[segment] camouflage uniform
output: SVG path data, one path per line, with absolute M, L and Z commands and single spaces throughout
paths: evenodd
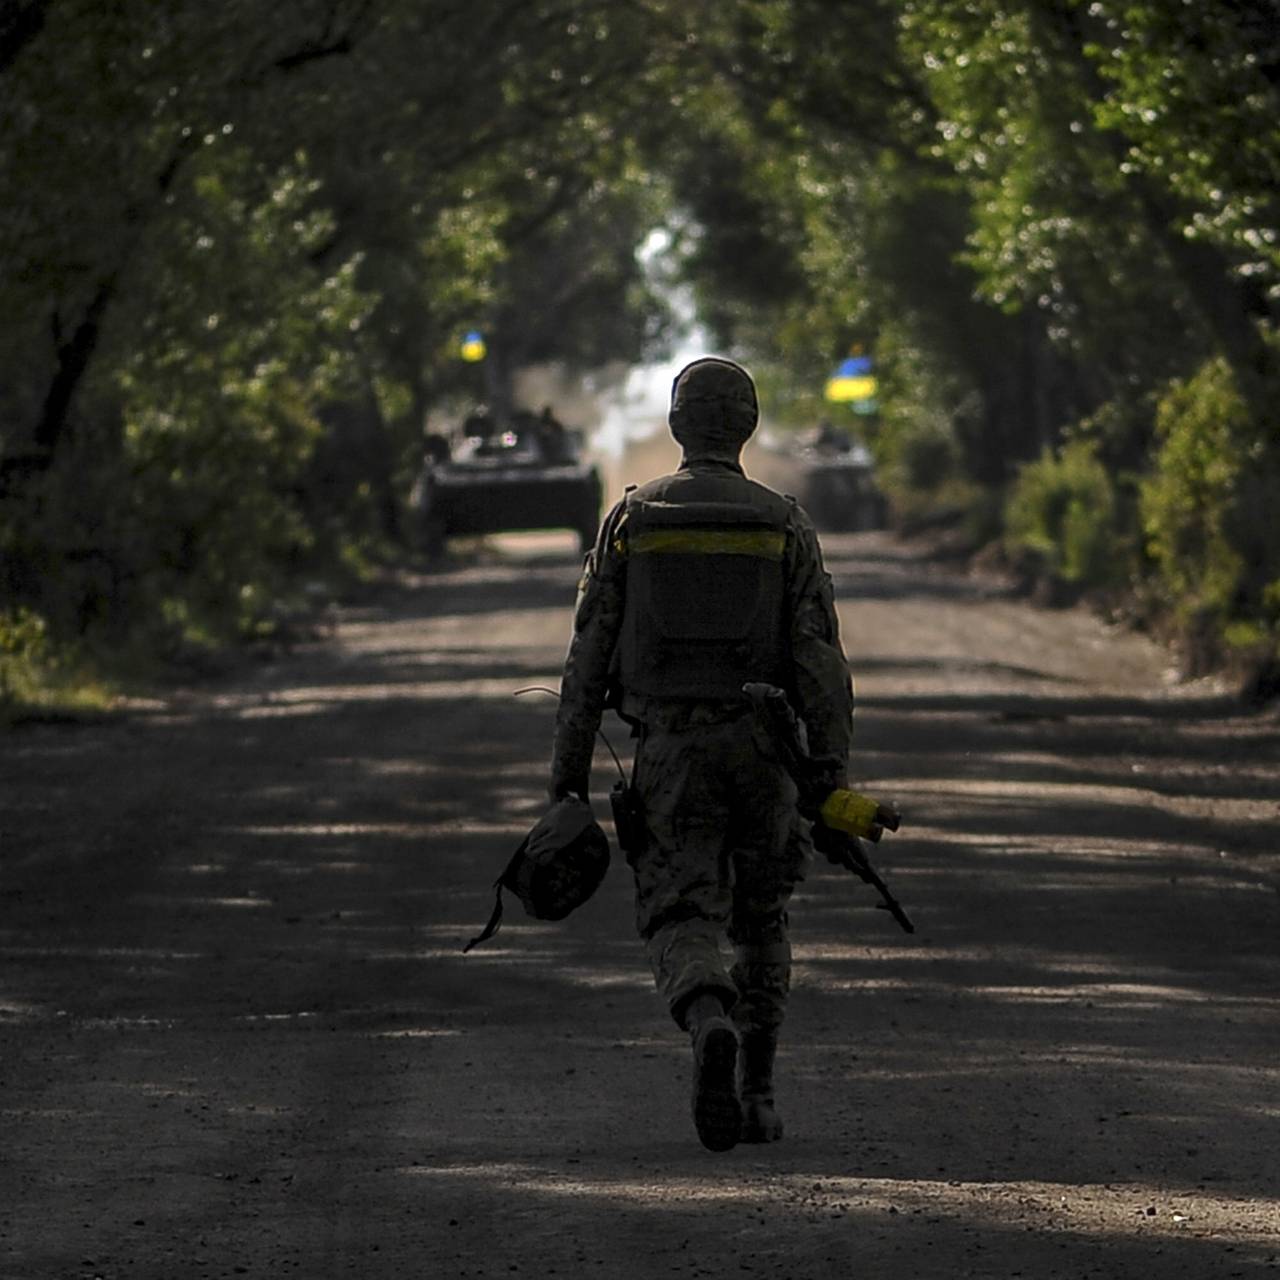
M 661 572 L 641 565 L 654 533 L 644 511 L 688 512 L 687 494 L 729 499 L 726 509 L 762 512 L 760 530 L 710 536 L 744 539 L 737 555 L 718 556 L 726 571 L 767 545 L 771 588 L 764 595 L 771 633 L 752 632 L 739 649 L 765 648 L 765 679 L 784 688 L 804 723 L 810 754 L 835 788 L 845 785 L 853 702 L 851 682 L 839 638 L 832 591 L 812 524 L 797 504 L 746 478 L 736 456 L 756 421 L 755 391 L 746 372 L 724 361 L 706 360 L 687 367 L 673 387 L 671 429 L 686 451 L 679 471 L 628 493 L 608 514 L 585 564 L 561 689 L 552 770 L 553 794 L 586 794 L 594 744 L 604 708 L 611 707 L 632 725 L 637 739 L 635 781 L 642 803 L 646 836 L 643 847 L 628 853 L 636 885 L 636 920 L 658 987 L 677 1023 L 695 1033 L 695 1058 L 705 995 L 731 1014 L 745 1050 L 742 1096 L 752 1092 L 769 1110 L 736 1112 L 699 1117 L 699 1097 L 714 1109 L 717 1084 L 711 1067 L 695 1090 L 695 1117 L 704 1144 L 718 1150 L 738 1141 L 737 1117 L 768 1115 L 773 1131 L 747 1140 L 768 1141 L 782 1133 L 772 1109 L 772 1060 L 790 983 L 791 959 L 785 906 L 810 857 L 809 832 L 797 813 L 795 787 L 741 692 L 742 672 L 698 666 L 695 645 L 686 661 L 677 639 L 661 662 L 685 670 L 679 697 L 637 677 L 634 661 L 637 595 L 663 588 Z M 713 382 L 710 394 L 680 397 L 707 384 L 681 380 L 708 367 L 713 380 L 726 368 L 750 388 L 747 406 Z M 686 599 L 691 616 L 716 609 L 695 592 Z M 722 934 L 733 944 L 734 960 L 728 968 L 719 948 Z
M 750 715 L 666 726 L 659 717 L 644 726 L 638 745 L 637 786 L 642 798 L 649 844 L 634 861 L 638 932 L 645 939 L 657 986 L 678 1021 L 688 997 L 701 990 L 718 990 L 726 996 L 741 1027 L 776 1030 L 782 1020 L 790 979 L 790 954 L 785 907 L 795 884 L 803 875 L 809 849 L 808 838 L 795 819 L 795 787 L 779 766 L 770 741 Z M 726 978 L 718 940 L 723 931 L 735 947 L 735 963 Z
M 627 576 L 627 499 L 622 500 L 606 518 L 580 581 L 573 636 L 562 681 L 552 778 L 585 784 L 603 709 L 612 704 L 638 729 L 636 783 L 642 798 L 648 835 L 647 847 L 632 858 L 637 894 L 637 929 L 647 945 L 657 985 L 677 1020 L 691 993 L 709 986 L 741 999 L 735 1014 L 743 1023 L 778 1026 L 791 970 L 784 906 L 809 857 L 809 839 L 795 810 L 795 789 L 746 704 L 636 698 L 613 685 L 614 654 L 622 624 Z M 837 629 L 830 578 L 823 568 L 816 535 L 806 515 L 793 504 L 787 526 L 784 565 L 791 687 L 806 727 L 811 753 L 827 769 L 833 787 L 845 785 L 853 693 Z M 717 459 L 685 462 L 685 470 L 742 472 L 738 465 Z M 733 975 L 724 968 L 716 939 L 723 930 L 736 947 Z

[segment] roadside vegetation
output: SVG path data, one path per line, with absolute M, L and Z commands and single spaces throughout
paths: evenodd
M 278 5 L 14 0 L 0 26 L 0 708 L 108 696 L 98 674 L 196 662 L 240 640 L 266 645 L 306 624 L 318 598 L 407 553 L 406 504 L 428 416 L 485 398 L 502 408 L 521 368 L 547 364 L 599 386 L 668 343 L 674 320 L 636 249 L 659 227 L 671 239 L 664 269 L 691 289 L 720 349 L 750 362 L 776 412 L 799 426 L 833 414 L 820 395 L 830 368 L 858 342 L 876 357 L 880 412 L 856 419 L 904 521 L 952 517 L 968 538 L 1069 593 L 1100 592 L 1126 615 L 1178 638 L 1193 671 L 1231 664 L 1254 673 L 1255 693 L 1274 688 L 1280 627 L 1280 400 L 1276 325 L 1280 283 L 1280 35 L 1269 0 L 1220 5 L 1044 0 L 758 0 L 730 6 L 662 0 L 434 3 L 294 0 Z M 485 334 L 484 362 L 459 358 L 467 331 Z

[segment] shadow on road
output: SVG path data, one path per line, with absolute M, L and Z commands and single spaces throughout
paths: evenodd
M 797 974 L 778 1081 L 789 1134 L 780 1146 L 712 1157 L 697 1146 L 686 1113 L 687 1046 L 650 991 L 620 858 L 593 902 L 560 926 L 529 921 L 514 902 L 494 944 L 463 957 L 459 948 L 489 914 L 493 879 L 542 806 L 554 704 L 511 696 L 521 686 L 558 682 L 577 565 L 556 560 L 471 565 L 413 579 L 347 612 L 332 643 L 107 724 L 27 727 L 1 740 L 0 1022 L 5 1032 L 5 1268 L 19 1275 L 162 1276 L 185 1274 L 404 1275 L 382 1255 L 413 1256 L 419 1274 L 687 1274 L 989 1276 L 1257 1275 L 1276 1266 L 1280 973 L 1274 874 L 1280 791 L 1275 721 L 1157 687 L 1121 696 L 999 651 L 939 654 L 931 634 L 863 662 L 857 767 L 868 789 L 892 791 L 908 818 L 874 853 L 920 930 L 902 936 L 860 883 L 816 864 L 793 902 Z M 879 552 L 860 568 L 843 549 L 836 566 L 851 582 L 883 573 L 884 599 L 983 609 L 981 591 Z M 602 753 L 592 788 L 602 798 L 612 769 Z

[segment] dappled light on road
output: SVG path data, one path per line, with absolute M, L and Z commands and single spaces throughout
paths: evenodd
M 817 859 L 793 900 L 794 990 L 778 1068 L 786 1141 L 713 1159 L 697 1145 L 687 1114 L 687 1040 L 664 1016 L 632 927 L 629 874 L 619 855 L 598 895 L 565 922 L 534 922 L 510 896 L 498 936 L 463 956 L 493 905 L 493 882 L 543 806 L 555 702 L 514 691 L 558 682 L 578 569 L 573 556 L 492 549 L 353 605 L 330 638 L 274 663 L 96 726 L 35 726 L 0 743 L 13 785 L 0 798 L 11 858 L 0 937 L 0 1023 L 20 1047 L 6 1080 L 7 1204 L 35 1206 L 51 1152 L 99 1223 L 100 1252 L 137 1257 L 135 1218 L 195 1275 L 193 1239 L 244 1241 L 267 1257 L 284 1236 L 302 1274 L 323 1274 L 333 1256 L 357 1269 L 392 1235 L 433 1275 L 461 1275 L 483 1257 L 504 1274 L 532 1251 L 566 1274 L 686 1273 L 727 1230 L 757 1273 L 770 1276 L 1151 1274 L 1186 1280 L 1274 1265 L 1280 1246 L 1274 1151 L 1280 1147 L 1280 960 L 1275 951 L 1280 752 L 1273 720 L 1239 713 L 1210 685 L 1170 686 L 1160 652 L 1077 611 L 1048 614 L 1006 598 L 998 582 L 955 578 L 880 535 L 848 535 L 829 545 L 861 702 L 855 718 L 854 785 L 898 802 L 905 824 L 870 852 L 919 928 L 906 939 L 862 883 Z M 80 1264 L 55 1242 L 85 1218 L 76 1204 L 22 1245 L 52 1275 Z M 592 783 L 598 807 L 616 773 L 602 749 Z M 137 1177 L 116 1178 L 114 1152 L 129 1148 Z M 605 727 L 627 763 L 627 731 Z
M 1148 1184 L 1077 1184 L 1025 1180 L 999 1183 L 865 1177 L 836 1174 L 740 1174 L 733 1179 L 699 1176 L 662 1179 L 588 1179 L 548 1167 L 500 1162 L 446 1167 L 408 1166 L 397 1171 L 405 1176 L 481 1182 L 536 1197 L 592 1198 L 611 1202 L 617 1209 L 691 1213 L 719 1207 L 752 1210 L 759 1216 L 740 1227 L 757 1249 L 764 1249 L 780 1218 L 796 1217 L 832 1221 L 866 1218 L 873 1214 L 931 1215 L 929 1225 L 948 1224 L 997 1232 L 1004 1230 L 1064 1231 L 1085 1240 L 1093 1234 L 1102 1239 L 1195 1236 L 1226 1229 L 1247 1242 L 1262 1245 L 1275 1241 L 1274 1215 L 1280 1212 L 1280 1199 L 1260 1202 L 1208 1195 L 1170 1197 L 1164 1189 Z M 1119 1196 L 1128 1226 L 1114 1223 L 1111 1202 Z

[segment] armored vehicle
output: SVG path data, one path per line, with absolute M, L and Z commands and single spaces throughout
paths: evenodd
M 500 422 L 481 410 L 471 414 L 452 437 L 429 436 L 425 458 L 411 498 L 419 548 L 430 557 L 442 555 L 449 537 L 518 531 L 563 529 L 575 532 L 584 551 L 593 543 L 601 514 L 602 484 L 597 467 L 583 456 L 583 433 L 566 428 L 545 408 L 540 415 L 521 411 Z
M 825 422 L 815 429 L 790 437 L 770 436 L 761 442 L 767 458 L 770 481 L 794 494 L 821 531 L 855 531 L 884 528 L 888 521 L 888 502 L 876 479 L 873 459 L 869 451 L 839 428 Z

